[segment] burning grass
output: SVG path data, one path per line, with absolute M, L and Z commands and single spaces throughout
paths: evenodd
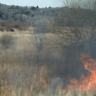
M 94 95 L 96 91 L 96 87 L 95 89 L 96 83 L 95 84 L 96 79 L 95 76 L 96 72 L 95 67 L 96 61 L 90 58 L 91 57 L 84 53 L 82 55 L 81 53 L 80 59 L 82 62 L 85 69 L 89 71 L 89 75 L 87 76 L 82 75 L 80 80 L 74 79 L 70 80 L 70 84 L 66 85 L 68 86 L 63 86 L 63 82 L 64 83 L 61 78 L 53 78 L 55 79 L 49 78 L 50 79 L 48 82 L 48 79 L 50 72 L 48 74 L 48 70 L 50 70 L 47 66 L 43 65 L 40 67 L 34 66 L 34 68 L 30 66 L 30 69 L 29 66 L 24 65 L 20 65 L 11 69 L 13 69 L 14 72 L 14 70 L 18 70 L 18 71 L 16 72 L 22 77 L 23 76 L 23 72 L 26 70 L 27 70 L 27 73 L 29 69 L 32 73 L 30 76 L 24 78 L 21 78 L 25 80 L 21 80 L 21 85 L 18 85 L 19 84 L 15 83 L 16 85 L 17 86 L 14 86 L 12 90 L 13 90 L 11 94 L 15 93 L 13 94 L 16 94 L 12 96 L 18 96 L 20 94 L 24 96 L 48 96 L 46 95 L 55 96 L 86 96 L 84 95 L 89 96 L 94 96 Z M 16 81 L 15 82 L 20 78 L 19 76 L 16 77 L 18 77 Z M 20 68 L 20 70 L 19 71 L 18 68 L 20 66 L 21 70 Z M 30 82 L 28 86 L 26 83 Z M 25 75 L 26 73 L 26 72 L 24 73 Z M 12 73 L 12 71 L 10 72 Z M 20 75 L 21 73 L 22 75 Z M 25 66 L 27 67 L 24 67 Z M 27 69 L 28 67 L 28 70 Z
M 96 76 L 95 78 L 96 72 L 96 61 L 93 59 L 88 55 L 84 53 L 80 55 L 80 59 L 82 63 L 85 70 L 87 70 L 88 74 L 87 76 L 83 75 L 78 79 L 74 78 L 68 79 L 66 80 L 71 82 L 70 83 L 66 83 L 65 80 L 67 76 L 64 76 L 68 73 L 64 73 L 63 75 L 64 66 L 60 66 L 62 65 L 66 64 L 65 63 L 65 62 L 56 62 L 58 61 L 50 62 L 49 63 L 45 60 L 47 59 L 49 60 L 51 58 L 52 60 L 54 55 L 51 56 L 50 54 L 55 54 L 57 53 L 56 48 L 55 51 L 52 48 L 53 46 L 52 42 L 46 46 L 42 49 L 45 49 L 41 51 L 39 55 L 41 60 L 41 56 L 44 60 L 44 62 L 42 62 L 42 60 L 38 62 L 36 62 L 38 54 L 35 47 L 33 48 L 31 44 L 29 39 L 22 36 L 23 37 L 22 39 L 19 35 L 17 42 L 14 43 L 17 44 L 12 46 L 14 47 L 11 47 L 5 50 L 1 49 L 0 50 L 1 55 L 0 56 L 0 96 L 86 96 L 94 96 L 95 93 L 96 95 L 96 87 L 95 89 L 96 83 Z M 57 74 L 61 74 L 62 71 L 63 77 L 61 77 Z M 59 59 L 55 55 L 54 59 Z M 30 47 L 25 47 L 28 45 L 30 45 Z M 54 52 L 56 51 L 56 53 L 51 53 L 54 51 Z M 72 62 L 72 57 L 71 60 L 70 62 Z M 48 40 L 47 42 L 44 42 L 47 44 Z M 72 50 L 72 54 L 74 53 Z M 65 64 L 61 64 L 59 63 L 63 63 Z M 18 47 L 18 48 L 16 47 L 17 45 Z M 65 57 L 64 60 L 66 60 Z M 68 69 L 70 67 L 69 65 Z M 49 52 L 45 52 L 46 51 L 47 51 Z M 57 56 L 58 57 L 61 55 Z
M 89 72 L 88 76 L 86 76 L 82 75 L 80 79 L 81 80 L 73 79 L 71 80 L 69 85 L 66 86 L 68 87 L 63 88 L 66 90 L 67 88 L 67 91 L 70 90 L 73 92 L 78 92 L 78 91 L 85 94 L 86 92 L 86 94 L 91 93 L 92 94 L 96 94 L 96 60 L 95 60 L 91 58 L 90 57 L 90 56 L 84 53 L 82 53 L 80 57 L 80 59 L 82 62 L 85 69 Z

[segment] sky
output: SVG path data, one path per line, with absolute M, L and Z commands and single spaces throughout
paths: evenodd
M 8 5 L 13 5 L 26 6 L 37 6 L 37 4 L 40 8 L 45 7 L 50 7 L 48 6 L 55 7 L 62 7 L 63 5 L 63 1 L 61 0 L 0 0 L 0 3 Z

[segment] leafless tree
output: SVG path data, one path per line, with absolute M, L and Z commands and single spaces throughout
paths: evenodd
M 64 41 L 70 41 L 70 44 L 72 44 L 78 47 L 79 49 L 88 53 L 93 57 L 95 58 L 96 56 L 96 51 L 95 53 L 96 47 L 96 20 L 96 12 L 95 7 L 96 5 L 94 5 L 96 1 L 94 0 L 90 3 L 86 1 L 85 4 L 90 4 L 86 6 L 90 6 L 85 8 L 84 7 L 82 4 L 82 0 L 81 1 L 79 0 L 65 0 L 67 1 L 63 4 L 67 6 L 66 12 L 61 13 L 57 13 L 59 14 L 57 19 L 57 23 L 61 21 L 61 23 L 63 26 L 64 30 L 60 32 L 58 33 L 60 34 L 57 33 L 60 37 L 62 40 L 62 41 L 64 45 Z M 85 11 L 86 13 L 86 14 L 84 13 Z M 58 24 L 57 25 L 58 27 Z

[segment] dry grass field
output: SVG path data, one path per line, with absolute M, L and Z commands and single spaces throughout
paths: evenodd
M 61 42 L 60 43 L 61 40 L 58 35 L 50 33 L 46 33 L 37 34 L 33 33 L 31 34 L 24 32 L 20 32 L 16 33 L 12 32 L 0 32 L 0 38 L 5 35 L 11 35 L 12 37 L 12 41 L 14 42 L 11 42 L 10 47 L 4 49 L 4 46 L 3 48 L 1 43 L 0 44 L 0 96 L 93 96 L 95 95 L 90 92 L 88 92 L 84 93 L 78 90 L 74 92 L 72 89 L 67 90 L 67 87 L 65 90 L 65 86 L 70 83 L 71 78 L 74 78 L 74 76 L 77 76 L 77 78 L 81 76 L 82 72 L 80 74 L 81 68 L 83 72 L 84 70 L 84 69 L 80 62 L 78 62 L 78 56 L 79 52 L 77 50 L 73 51 L 73 48 L 75 47 L 70 48 L 66 42 L 65 40 L 65 47 L 62 47 L 60 46 Z M 78 65 L 75 64 L 79 63 L 78 64 Z M 1 38 L 0 41 L 1 42 Z M 71 62 L 71 66 L 70 64 Z
M 63 7 L 53 7 L 49 6 L 44 8 L 39 6 L 25 6 L 0 4 L 0 96 L 96 96 L 96 0 L 84 0 L 87 2 L 83 2 L 83 0 L 63 0 Z
M 50 68 L 47 67 L 50 62 L 54 63 L 52 62 L 54 61 L 55 62 L 56 59 L 60 59 L 61 56 L 60 49 L 57 44 L 57 39 L 58 39 L 55 35 L 51 34 L 33 34 L 19 33 L 5 32 L 1 32 L 0 35 L 1 38 L 4 35 L 11 35 L 13 40 L 13 42 L 9 49 L 8 47 L 7 49 L 2 48 L 2 45 L 0 45 L 0 82 L 0 96 L 40 96 L 38 95 L 42 96 L 43 95 L 39 95 L 46 89 L 43 88 L 44 86 L 43 82 L 40 81 L 40 78 L 46 78 L 46 80 L 51 78 L 50 75 L 51 74 L 50 71 L 51 71 Z M 39 50 L 39 46 L 40 44 L 41 48 Z M 40 41 L 42 38 L 42 42 Z M 49 79 L 48 82 L 50 81 Z M 48 62 L 48 64 L 46 63 Z M 53 61 L 52 60 L 53 58 Z M 49 60 L 49 62 L 48 61 Z

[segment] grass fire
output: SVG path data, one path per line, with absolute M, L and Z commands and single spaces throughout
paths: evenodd
M 83 74 L 80 79 L 81 80 L 73 79 L 71 80 L 71 84 L 68 85 L 67 88 L 73 90 L 73 91 L 88 92 L 94 92 L 92 93 L 96 94 L 96 60 L 95 60 L 91 58 L 90 57 L 88 54 L 82 53 L 80 57 L 81 60 L 85 69 L 88 71 L 89 71 L 88 77 L 87 75 L 86 78 Z
M 0 4 L 0 96 L 96 96 L 96 0 L 88 0 L 84 2 L 81 0 L 64 0 L 64 6 L 55 8 L 51 7 L 42 8 L 31 6 L 20 6 Z

